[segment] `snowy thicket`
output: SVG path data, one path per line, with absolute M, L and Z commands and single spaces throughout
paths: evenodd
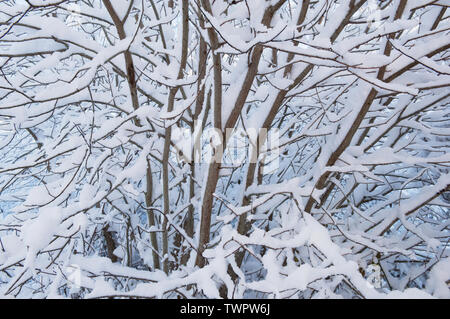
M 428 297 L 449 298 L 450 146 L 449 68 L 450 40 L 449 1 L 443 0 L 1 0 L 0 6 L 0 296 L 28 298 L 87 298 L 110 297 L 185 298 L 366 298 Z

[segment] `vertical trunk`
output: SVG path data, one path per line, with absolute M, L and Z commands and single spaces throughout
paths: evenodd
M 204 103 L 205 91 L 205 86 L 203 82 L 206 74 L 207 54 L 207 45 L 203 37 L 200 37 L 198 63 L 198 76 L 197 97 L 194 112 L 192 118 L 193 124 L 191 128 L 192 137 L 194 133 L 195 124 L 198 120 Z M 194 184 L 196 166 L 195 159 L 196 146 L 192 149 L 190 170 L 189 189 L 189 200 L 193 199 L 195 195 L 195 182 Z M 187 235 L 192 238 L 194 235 L 194 208 L 191 204 L 188 209 L 188 210 L 184 227 Z M 182 257 L 182 264 L 186 264 L 189 255 L 187 254 Z M 200 14 L 199 19 L 201 28 L 204 28 L 204 21 L 202 16 Z
M 212 195 L 216 187 L 219 175 L 219 169 L 220 163 L 216 162 L 217 155 L 215 152 L 215 156 L 211 160 L 205 177 L 206 181 L 206 184 L 203 190 L 201 212 L 200 229 L 198 251 L 196 259 L 196 265 L 200 267 L 204 267 L 205 261 L 202 254 L 210 238 L 210 233 L 211 215 L 213 199 Z M 213 53 L 214 83 L 214 102 L 213 115 L 214 121 L 213 125 L 216 130 L 222 131 L 222 121 L 221 117 L 222 107 L 222 84 L 221 53 Z M 213 51 L 218 48 L 218 39 L 216 33 L 212 28 L 208 28 L 208 36 L 210 40 Z M 202 0 L 202 5 L 208 13 L 212 13 L 210 4 L 208 0 Z M 223 146 L 218 145 L 214 151 L 215 151 Z
M 213 197 L 212 195 L 216 187 L 219 175 L 222 145 L 218 144 L 214 151 L 214 155 L 211 159 L 205 179 L 206 179 L 206 185 L 203 194 L 201 212 L 201 220 L 198 252 L 196 262 L 198 266 L 202 267 L 205 263 L 202 253 L 209 241 L 211 220 L 211 214 L 213 201 Z M 218 132 L 222 132 L 221 128 L 222 94 L 222 82 L 220 54 L 215 54 L 213 58 L 214 68 L 214 106 L 213 111 L 214 123 L 214 127 Z M 222 142 L 223 140 L 223 133 L 222 135 Z
M 145 196 L 147 209 L 152 205 L 153 184 L 152 175 L 150 161 L 148 161 L 146 176 L 146 192 Z M 160 269 L 160 262 L 158 254 L 159 249 L 158 248 L 158 243 L 157 239 L 156 232 L 151 232 L 150 235 L 151 244 L 153 248 L 152 255 L 153 261 L 153 265 L 155 269 Z M 148 223 L 150 227 L 155 226 L 155 217 L 153 209 L 148 209 L 147 211 Z
M 202 255 L 210 238 L 211 216 L 212 212 L 213 194 L 216 188 L 219 176 L 220 163 L 213 160 L 208 169 L 206 177 L 206 184 L 203 192 L 200 231 L 198 251 L 196 262 L 197 266 L 201 267 L 206 263 Z M 234 104 L 234 106 L 229 116 L 225 121 L 225 130 L 228 128 L 234 128 L 240 114 L 244 106 L 253 82 L 258 70 L 259 63 L 263 50 L 262 45 L 256 45 L 253 50 L 249 60 L 248 70 L 241 89 Z M 214 126 L 218 131 L 222 132 L 222 145 L 216 148 L 223 152 L 227 142 L 224 135 L 221 122 L 222 94 L 221 62 L 219 54 L 213 54 L 214 74 L 214 91 L 215 95 L 214 100 Z M 281 6 L 286 1 L 280 0 L 277 4 L 268 7 L 265 11 L 262 20 L 262 24 L 269 27 L 273 15 Z M 213 51 L 217 46 L 217 36 L 213 29 L 209 27 L 208 32 Z M 211 13 L 211 9 L 208 0 L 202 0 L 202 4 L 207 12 Z M 220 157 L 215 152 L 215 158 Z
M 162 169 L 163 187 L 163 206 L 164 219 L 162 227 L 163 231 L 162 249 L 163 259 L 163 269 L 166 274 L 169 272 L 168 253 L 168 217 L 170 213 L 169 182 L 169 172 L 168 165 L 170 152 L 171 130 L 171 126 L 166 128 L 164 144 Z M 179 69 L 177 79 L 182 79 L 184 70 L 187 62 L 188 38 L 188 29 L 189 25 L 188 14 L 188 1 L 182 1 L 182 29 L 181 56 Z M 173 111 L 176 94 L 181 87 L 177 86 L 170 89 L 168 99 L 167 112 Z

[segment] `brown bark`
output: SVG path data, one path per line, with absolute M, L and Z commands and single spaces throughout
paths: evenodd
M 168 167 L 171 137 L 171 126 L 166 128 L 166 129 L 163 153 L 162 171 L 163 185 L 163 207 L 164 219 L 162 227 L 163 231 L 162 249 L 163 259 L 163 269 L 166 274 L 169 272 L 168 253 L 168 226 L 167 217 L 170 213 L 169 184 L 169 172 Z M 182 30 L 181 56 L 179 69 L 177 79 L 182 79 L 184 70 L 186 66 L 187 60 L 189 22 L 188 17 L 188 1 L 182 1 L 182 24 L 183 32 Z M 167 112 L 173 111 L 176 94 L 181 87 L 177 86 L 170 89 L 168 100 Z
M 213 196 L 218 181 L 220 164 L 214 160 L 209 166 L 206 176 L 206 184 L 203 195 L 199 241 L 198 252 L 196 261 L 196 265 L 201 267 L 205 264 L 205 260 L 202 255 L 210 238 L 211 216 L 212 212 Z M 262 45 L 256 45 L 251 55 L 250 62 L 243 84 L 230 115 L 226 121 L 224 128 L 234 128 L 240 113 L 245 103 L 255 77 L 257 73 L 259 63 L 263 49 Z M 220 59 L 217 55 L 213 55 L 214 71 L 214 85 L 215 89 L 214 110 L 214 127 L 222 132 L 222 138 L 224 137 L 221 121 L 222 88 L 221 81 L 221 74 L 219 82 Z M 270 28 L 270 23 L 274 13 L 280 8 L 284 1 L 279 1 L 278 3 L 266 9 L 262 19 L 262 24 Z M 208 32 L 213 49 L 217 48 L 217 34 L 210 28 Z M 207 12 L 211 12 L 210 4 L 208 0 L 201 0 Z M 226 145 L 226 140 L 223 138 L 223 145 Z M 222 146 L 219 147 L 223 150 Z

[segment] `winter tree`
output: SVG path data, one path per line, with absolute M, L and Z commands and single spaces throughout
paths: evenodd
M 450 24 L 447 0 L 36 0 L 3 0 L 0 5 L 0 295 L 5 298 L 379 298 L 450 298 L 450 209 L 450 99 Z

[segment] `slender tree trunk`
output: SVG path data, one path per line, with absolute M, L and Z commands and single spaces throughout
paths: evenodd
M 163 153 L 162 173 L 163 183 L 163 206 L 164 219 L 162 227 L 163 231 L 163 241 L 162 245 L 163 263 L 163 269 L 166 274 L 169 272 L 168 253 L 168 217 L 170 213 L 169 182 L 169 171 L 168 166 L 170 151 L 170 146 L 172 129 L 169 125 L 166 129 Z M 182 79 L 187 60 L 189 22 L 188 17 L 188 1 L 182 1 L 182 26 L 181 59 L 177 79 Z M 167 112 L 173 111 L 176 94 L 181 87 L 177 86 L 170 89 L 168 100 Z

